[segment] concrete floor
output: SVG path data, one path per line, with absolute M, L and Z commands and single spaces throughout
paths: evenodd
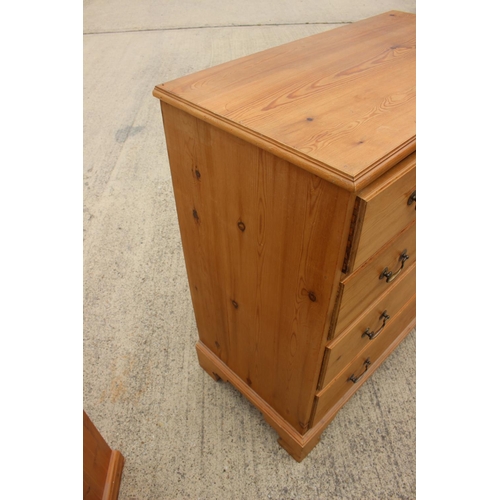
M 156 84 L 248 54 L 393 9 L 415 12 L 415 2 L 406 0 L 305 2 L 180 1 L 84 0 L 84 332 L 84 409 L 111 446 L 121 451 L 126 459 L 120 494 L 120 500 L 196 499 L 361 499 L 415 498 L 415 333 L 411 334 L 341 411 L 322 436 L 321 442 L 300 465 L 276 443 L 277 435 L 257 411 L 230 384 L 216 383 L 198 366 L 194 345 L 197 337 L 182 252 L 158 101 L 150 95 Z

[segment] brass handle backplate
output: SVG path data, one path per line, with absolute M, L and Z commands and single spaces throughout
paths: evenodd
M 370 331 L 370 327 L 369 329 L 368 327 L 362 335 L 363 336 L 368 336 L 370 340 L 374 340 L 383 330 L 385 327 L 386 323 L 390 318 L 390 317 L 387 313 L 387 311 L 384 311 L 380 317 L 379 319 L 382 320 L 383 318 L 383 323 L 382 325 L 377 332 Z
M 370 367 L 371 362 L 369 358 L 367 358 L 363 364 L 365 368 L 363 372 L 357 377 L 355 377 L 355 374 L 352 374 L 351 377 L 349 377 L 348 381 L 352 381 L 353 383 L 357 383 L 365 374 L 368 369 L 369 365 Z
M 391 282 L 400 274 L 404 267 L 404 263 L 409 259 L 406 248 L 400 256 L 398 260 L 401 264 L 400 268 L 395 272 L 389 271 L 387 267 L 383 270 L 378 279 L 382 279 L 386 278 L 387 283 Z

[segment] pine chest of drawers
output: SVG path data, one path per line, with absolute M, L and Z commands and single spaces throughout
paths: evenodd
M 152 94 L 160 100 L 185 261 L 199 336 L 197 349 L 200 365 L 215 379 L 229 381 L 256 406 L 279 435 L 279 443 L 299 462 L 318 442 L 322 432 L 342 406 L 415 325 L 415 225 L 416 209 L 415 64 L 415 15 L 395 11 L 302 39 L 156 86 Z

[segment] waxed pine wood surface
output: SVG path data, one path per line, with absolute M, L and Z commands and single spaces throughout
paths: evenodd
M 352 263 L 348 264 L 348 271 L 352 272 L 370 257 L 390 239 L 416 218 L 416 203 L 408 204 L 408 199 L 416 188 L 416 153 L 413 153 L 388 172 L 372 183 L 358 194 L 359 200 L 359 215 L 355 225 L 361 226 L 353 230 L 353 234 L 359 234 L 358 240 L 353 244 L 351 259 Z
M 379 335 L 384 335 L 384 331 L 407 301 L 415 292 L 416 282 L 416 264 L 413 264 L 406 275 L 399 278 L 392 289 L 388 290 L 378 301 L 365 312 L 361 313 L 360 317 L 338 338 L 329 343 L 326 350 L 324 372 L 321 377 L 321 384 L 320 388 L 325 386 L 343 370 L 356 354 L 371 342 L 368 336 L 363 335 L 367 328 L 372 332 L 377 332 L 382 324 L 381 316 L 386 310 L 389 317 L 384 328 Z
M 407 273 L 409 268 L 416 260 L 416 236 L 415 221 L 398 235 L 390 241 L 362 266 L 343 280 L 340 286 L 336 307 L 336 312 L 332 318 L 335 329 L 334 337 L 340 334 L 364 311 L 383 294 L 391 288 Z M 404 250 L 407 250 L 408 259 L 405 263 L 402 272 L 390 282 L 378 278 L 385 268 L 395 273 L 400 269 L 401 265 L 399 258 Z
M 384 335 L 378 337 L 368 344 L 363 350 L 359 352 L 350 364 L 333 380 L 318 393 L 316 406 L 313 418 L 313 425 L 317 423 L 340 398 L 363 380 L 364 383 L 373 371 L 369 369 L 366 370 L 365 362 L 368 358 L 373 365 L 378 360 L 391 345 L 395 341 L 408 333 L 408 329 L 415 324 L 416 306 L 416 297 L 412 296 L 405 306 L 396 314 L 392 321 L 387 327 Z M 359 381 L 355 384 L 350 380 L 350 376 L 359 377 Z
M 393 11 L 381 15 L 202 71 L 156 86 L 154 96 L 184 109 L 258 143 L 262 147 L 290 159 L 290 154 L 304 160 L 301 166 L 350 190 L 359 189 L 415 149 L 415 15 Z
M 232 381 L 260 408 L 268 404 L 265 415 L 280 432 L 280 443 L 300 462 L 317 442 L 323 425 L 311 427 L 312 402 L 319 375 L 324 372 L 324 347 L 337 321 L 337 334 L 393 283 L 383 289 L 374 287 L 372 272 L 382 258 L 392 260 L 394 249 L 412 235 L 409 229 L 356 274 L 337 286 L 346 261 L 346 248 L 352 251 L 352 222 L 356 214 L 365 216 L 367 208 L 360 212 L 354 191 L 389 167 L 414 150 L 415 138 L 390 133 L 393 144 L 377 139 L 378 156 L 369 161 L 364 148 L 353 150 L 351 132 L 365 127 L 374 136 L 355 141 L 356 146 L 371 145 L 377 134 L 399 124 L 401 103 L 414 112 L 414 16 L 394 11 L 339 29 L 300 41 L 155 87 L 153 93 L 160 101 L 190 289 L 199 332 L 198 356 L 211 377 Z M 336 142 L 337 150 L 322 172 L 315 153 L 345 134 L 351 143 Z M 352 97 L 352 89 L 372 106 L 382 95 L 384 107 L 368 114 Z M 364 167 L 353 173 L 349 166 L 349 153 Z M 309 116 L 299 116 L 301 101 L 308 105 Z M 326 107 L 328 112 L 325 120 L 317 120 L 316 112 Z M 403 122 L 412 130 L 414 120 L 406 113 Z M 393 199 L 396 182 L 385 191 Z M 410 263 L 415 260 L 414 244 L 410 245 Z M 315 122 L 318 128 L 314 134 L 306 124 Z M 333 401 L 328 415 L 332 415 L 339 401 Z M 183 87 L 180 93 L 171 90 L 180 82 Z M 385 231 L 380 237 L 382 243 L 391 237 Z M 376 251 L 364 242 L 360 250 Z M 373 218 L 368 209 L 367 232 Z M 292 427 L 282 435 L 284 421 Z M 336 161 L 342 162 L 342 169 L 331 167 Z M 297 145 L 290 148 L 283 140 Z
M 334 292 L 338 285 L 354 197 L 344 190 L 163 102 L 162 108 L 175 196 L 192 299 L 201 341 L 298 431 L 303 433 L 307 430 L 329 325 L 328 314 L 333 308 Z

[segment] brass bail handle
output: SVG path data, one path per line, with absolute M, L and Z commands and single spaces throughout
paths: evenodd
M 390 318 L 390 317 L 387 313 L 387 311 L 384 311 L 380 317 L 379 320 L 383 319 L 383 323 L 382 325 L 377 332 L 370 332 L 370 328 L 367 328 L 365 332 L 361 335 L 364 336 L 368 336 L 370 340 L 374 339 L 382 332 L 386 325 L 386 323 Z
M 409 255 L 407 254 L 407 250 L 405 249 L 400 256 L 397 262 L 401 262 L 401 267 L 395 272 L 389 271 L 387 267 L 383 270 L 379 277 L 379 279 L 384 279 L 385 277 L 387 283 L 391 282 L 400 274 L 404 267 L 404 263 L 409 259 Z
M 349 377 L 348 381 L 352 381 L 353 383 L 357 383 L 365 374 L 368 369 L 369 365 L 370 367 L 371 362 L 369 358 L 367 358 L 364 363 L 364 367 L 365 367 L 364 371 L 357 377 L 353 374 Z

